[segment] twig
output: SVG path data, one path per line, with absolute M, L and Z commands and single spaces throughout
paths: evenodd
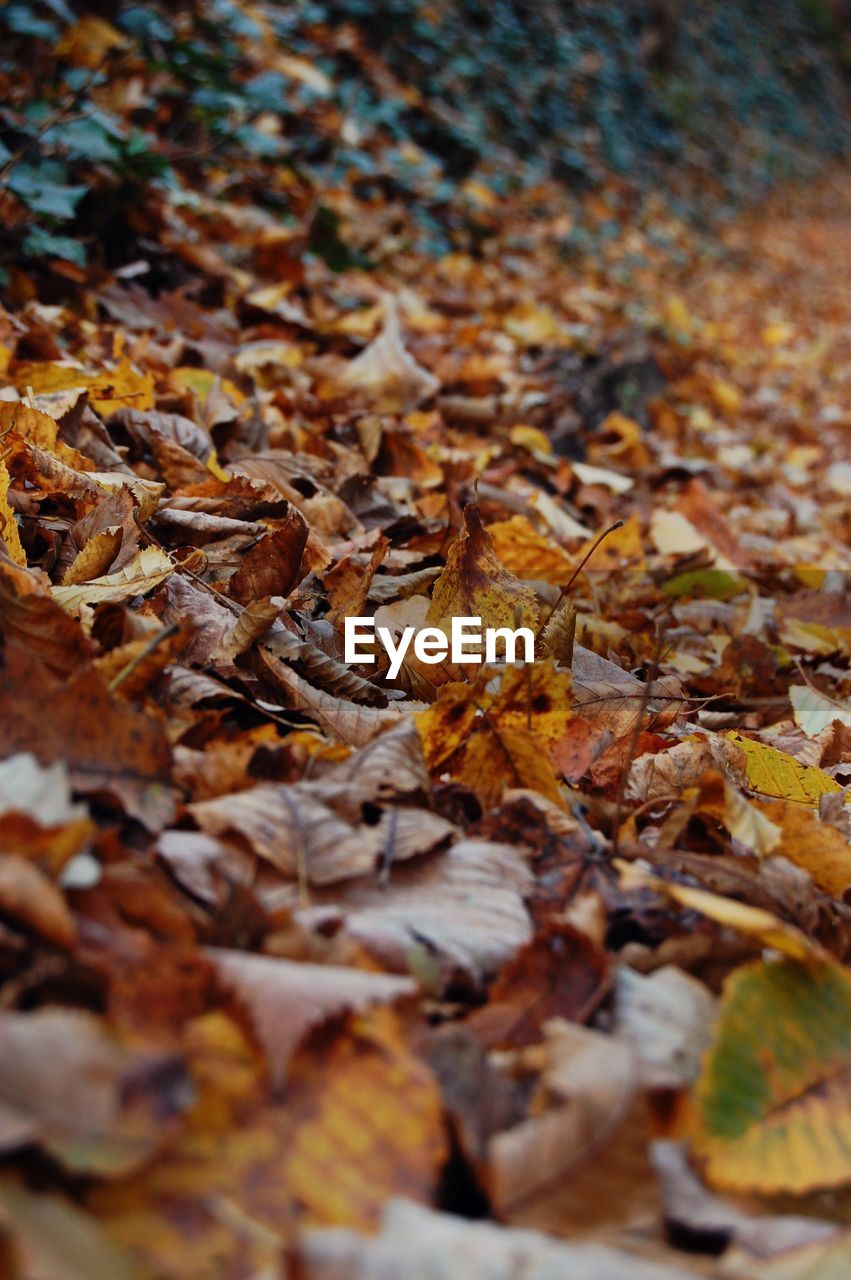
M 630 737 L 626 758 L 619 779 L 614 818 L 614 828 L 612 840 L 612 857 L 618 857 L 620 832 L 627 783 L 645 716 L 652 693 L 654 681 L 659 672 L 664 636 L 664 630 L 661 624 L 657 628 L 656 642 L 647 677 Z
M 110 692 L 115 692 L 136 669 L 141 663 L 148 656 L 164 641 L 177 633 L 180 629 L 177 624 L 173 623 L 166 626 L 149 640 L 145 646 L 115 675 L 108 685 Z
M 624 525 L 624 521 L 620 519 L 599 534 L 589 549 L 574 569 L 568 580 L 562 587 L 550 615 L 551 618 L 587 563 L 604 539 Z M 536 638 L 539 638 L 545 624 L 540 624 Z

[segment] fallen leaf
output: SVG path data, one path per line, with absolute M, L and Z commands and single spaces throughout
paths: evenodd
M 385 319 L 382 331 L 359 356 L 349 363 L 336 381 L 335 388 L 337 392 L 354 392 L 378 411 L 388 413 L 412 409 L 436 393 L 440 385 L 436 377 L 417 363 L 403 344 L 396 301 L 388 298 L 385 304 Z
M 492 543 L 494 552 L 500 564 L 511 573 L 528 580 L 540 580 L 560 585 L 567 581 L 574 567 L 574 562 L 561 547 L 537 531 L 525 516 L 515 515 L 506 521 L 490 523 L 485 530 Z
M 725 735 L 728 740 L 745 753 L 748 786 L 757 793 L 811 806 L 817 805 L 821 795 L 840 790 L 839 784 L 821 769 L 811 766 L 803 765 L 790 755 L 731 730 Z
M 175 566 L 169 557 L 157 547 L 147 547 L 140 550 L 128 564 L 116 572 L 79 584 L 52 587 L 53 598 L 69 613 L 78 615 L 84 605 L 118 601 L 131 597 L 147 594 L 174 572 Z
M 620 964 L 615 973 L 614 1035 L 631 1045 L 637 1057 L 642 1085 L 647 1088 L 679 1089 L 692 1085 L 699 1075 L 702 1056 L 710 1041 L 712 1023 L 715 1017 L 716 1001 L 706 987 L 690 975 L 675 967 L 666 965 L 646 976 Z
M 114 699 L 97 673 L 84 667 L 63 684 L 34 657 L 16 643 L 8 643 L 0 654 L 0 694 L 5 702 L 6 720 L 0 751 L 2 759 L 20 752 L 32 752 L 43 765 L 65 760 L 74 788 L 87 794 L 103 794 L 124 806 L 130 814 L 155 831 L 168 823 L 175 811 L 175 797 L 169 776 L 169 746 L 160 721 Z M 37 722 L 28 713 L 34 702 L 49 702 L 50 714 Z
M 426 621 L 450 634 L 452 618 L 469 617 L 480 619 L 483 627 L 507 627 L 513 629 L 522 626 L 537 628 L 538 610 L 533 594 L 505 569 L 496 556 L 491 539 L 482 523 L 478 505 L 469 502 L 464 510 L 464 524 L 461 534 L 449 549 L 444 570 L 434 586 Z
M 44 1009 L 27 1013 L 0 1013 L 0 1144 L 6 1151 L 35 1142 L 73 1172 L 118 1176 L 140 1166 L 168 1139 L 174 1120 L 190 1101 L 181 1061 L 168 1054 L 141 1054 L 125 1047 L 103 1019 L 78 1010 Z
M 810 685 L 792 685 L 789 690 L 789 698 L 792 706 L 795 723 L 811 737 L 817 736 L 829 725 L 836 722 L 851 726 L 851 704 L 828 697 Z
M 764 1195 L 785 1192 L 800 1194 L 822 1187 L 835 1187 L 851 1181 L 848 1135 L 851 1131 L 847 1081 L 851 1060 L 851 981 L 847 970 L 829 960 L 802 961 L 788 958 L 751 964 L 735 971 L 725 985 L 713 1038 L 694 1097 L 695 1118 L 691 1144 L 713 1186 Z
M 311 1030 L 353 1011 L 361 1011 L 373 1005 L 391 1003 L 417 992 L 416 984 L 407 978 L 340 966 L 290 962 L 285 959 L 211 947 L 207 952 L 213 963 L 221 985 L 245 1006 L 270 1066 L 274 1087 L 280 1088 L 294 1050 Z
M 5 461 L 0 457 L 0 533 L 6 552 L 15 564 L 25 566 L 27 562 L 21 542 L 15 515 L 8 502 L 8 492 L 10 480 L 8 469 Z
M 467 838 L 452 845 L 445 853 L 394 868 L 386 886 L 361 879 L 311 894 L 311 906 L 298 913 L 305 923 L 338 918 L 347 933 L 360 942 L 385 966 L 397 972 L 410 972 L 428 986 L 442 989 L 454 980 L 478 987 L 492 976 L 532 937 L 531 924 L 523 899 L 531 884 L 530 871 L 517 846 Z
M 241 559 L 239 566 L 228 582 L 228 595 L 244 605 L 268 596 L 286 597 L 299 580 L 303 553 L 308 539 L 308 526 L 298 510 L 290 510 L 284 524 L 259 539 Z

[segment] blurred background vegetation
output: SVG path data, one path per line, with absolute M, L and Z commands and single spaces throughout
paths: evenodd
M 160 240 L 163 200 L 179 205 L 204 196 L 258 207 L 293 227 L 307 225 L 311 248 L 337 268 L 368 261 L 341 237 L 331 193 L 344 187 L 361 200 L 401 201 L 414 211 L 413 248 L 440 253 L 476 233 L 469 209 L 470 182 L 496 199 L 517 187 L 556 179 L 573 199 L 616 177 L 638 189 L 659 189 L 678 210 L 707 219 L 789 177 L 804 177 L 848 147 L 847 88 L 851 23 L 848 0 L 702 0 L 543 0 L 311 0 L 296 4 L 234 2 L 71 5 L 64 0 L 11 0 L 0 15 L 0 284 L 21 264 L 51 261 L 67 279 L 85 271 L 115 269 Z

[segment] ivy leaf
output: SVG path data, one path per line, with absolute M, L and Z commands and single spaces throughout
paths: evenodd
M 87 266 L 87 256 L 85 248 L 80 242 L 68 236 L 58 235 L 39 227 L 34 227 L 28 234 L 23 244 L 24 251 L 32 257 L 52 257 L 71 262 L 81 267 Z
M 7 179 L 7 185 L 27 206 L 32 212 L 56 218 L 63 221 L 73 218 L 78 204 L 87 191 L 86 185 L 71 186 L 51 179 L 43 166 L 39 169 L 26 165 L 19 165 L 11 171 Z

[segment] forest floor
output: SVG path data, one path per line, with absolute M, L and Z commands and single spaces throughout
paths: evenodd
M 585 249 L 566 251 L 572 227 L 555 188 L 503 201 L 468 183 L 483 235 L 466 251 L 428 260 L 411 251 L 400 209 L 336 192 L 338 225 L 374 266 L 336 272 L 258 207 L 204 196 L 161 203 L 157 242 L 116 278 L 80 284 L 70 303 L 40 301 L 39 276 L 15 275 L 16 309 L 0 314 L 0 838 L 0 1223 L 3 1275 L 28 1280 L 212 1280 L 575 1277 L 591 1280 L 800 1280 L 849 1274 L 851 1202 L 851 817 L 851 179 L 843 172 L 730 223 L 717 243 L 700 239 L 656 200 L 639 207 L 614 188 L 588 201 Z M 367 616 L 394 635 L 468 616 L 537 632 L 535 662 L 483 668 L 406 656 L 394 681 L 380 647 L 373 663 L 344 661 L 344 619 Z

